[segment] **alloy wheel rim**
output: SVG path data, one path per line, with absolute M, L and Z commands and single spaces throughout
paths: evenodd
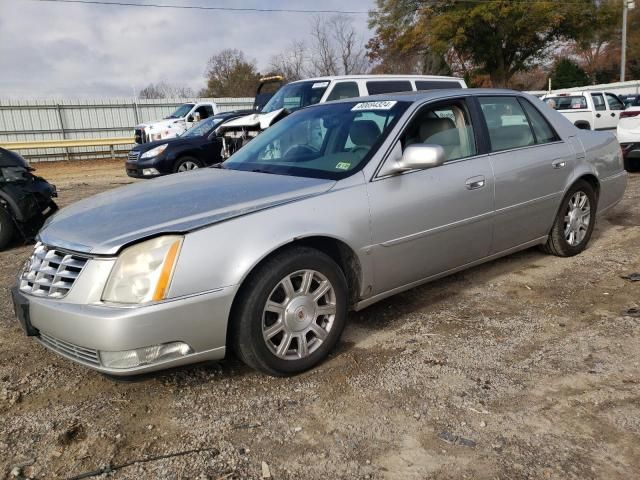
M 189 161 L 185 161 L 179 166 L 178 171 L 181 172 L 193 170 L 199 168 L 197 164 L 195 162 Z
M 307 357 L 317 350 L 327 338 L 334 324 L 336 312 L 336 297 L 334 288 L 325 276 L 314 270 L 300 270 L 285 276 L 271 292 L 263 309 L 262 322 L 262 332 L 263 338 L 271 353 L 284 360 L 299 360 Z
M 588 230 L 590 222 L 590 204 L 588 196 L 583 191 L 578 191 L 573 194 L 569 200 L 564 219 L 564 233 L 565 239 L 570 246 L 578 246 L 584 239 Z

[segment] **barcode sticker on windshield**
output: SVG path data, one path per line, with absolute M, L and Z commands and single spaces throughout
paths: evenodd
M 372 101 L 370 102 L 364 102 L 356 104 L 350 111 L 374 110 L 390 110 L 398 101 Z
M 317 82 L 312 85 L 311 89 L 322 88 L 327 87 L 329 83 L 328 81 L 323 81 L 325 82 Z

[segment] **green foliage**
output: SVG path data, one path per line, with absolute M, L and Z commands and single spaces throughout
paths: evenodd
M 567 58 L 561 58 L 556 63 L 552 72 L 551 79 L 553 89 L 576 87 L 588 85 L 590 82 L 589 78 L 585 71 L 574 62 Z
M 436 0 L 377 0 L 377 11 L 370 14 L 370 26 L 377 34 L 370 44 L 370 57 L 383 62 L 388 58 L 430 52 L 434 54 L 460 59 L 472 65 L 476 72 L 488 75 L 493 86 L 506 86 L 515 73 L 527 70 L 541 63 L 556 40 L 574 38 L 587 24 L 593 2 L 588 0 L 531 2 L 494 1 L 489 2 L 444 1 Z

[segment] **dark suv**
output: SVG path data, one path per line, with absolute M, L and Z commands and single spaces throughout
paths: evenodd
M 253 112 L 250 110 L 221 113 L 208 118 L 198 123 L 178 137 L 138 145 L 129 152 L 126 162 L 126 172 L 130 177 L 139 178 L 151 178 L 163 175 L 200 168 L 221 162 L 222 140 L 213 132 L 224 122 Z

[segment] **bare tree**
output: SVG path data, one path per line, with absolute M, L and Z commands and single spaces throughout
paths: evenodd
M 358 74 L 366 72 L 371 65 L 366 54 L 364 41 L 356 32 L 351 18 L 345 15 L 336 15 L 328 18 L 319 16 L 314 17 L 311 22 L 311 31 L 310 74 L 315 75 L 323 75 Z
M 161 81 L 155 84 L 151 83 L 144 88 L 138 93 L 138 97 L 142 99 L 151 99 L 174 98 L 185 98 L 192 97 L 196 94 L 190 87 L 172 84 L 162 81 Z
M 313 75 L 321 76 L 338 75 L 338 64 L 337 55 L 331 34 L 326 20 L 320 16 L 315 16 L 311 22 L 312 52 L 310 60 L 313 71 Z
M 347 75 L 364 73 L 369 65 L 365 50 L 365 46 L 362 38 L 359 38 L 353 26 L 351 18 L 344 15 L 334 15 L 327 21 L 328 27 L 332 35 L 339 60 L 341 64 L 341 73 Z
M 272 57 L 270 63 L 270 69 L 276 73 L 284 76 L 287 81 L 293 81 L 305 78 L 308 70 L 308 54 L 306 45 L 304 41 L 294 40 L 290 45 L 287 51 Z

